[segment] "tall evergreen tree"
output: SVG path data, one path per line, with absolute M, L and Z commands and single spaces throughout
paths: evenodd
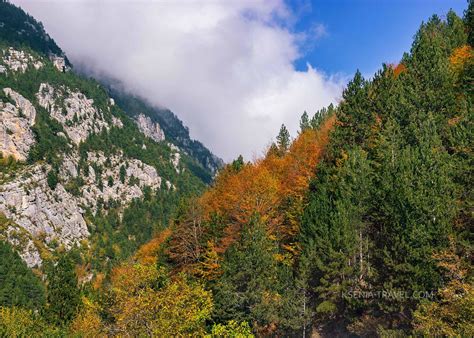
M 305 110 L 300 119 L 300 131 L 303 132 L 311 127 L 310 122 L 308 115 L 306 111 Z
M 278 147 L 281 154 L 283 154 L 288 150 L 290 143 L 290 134 L 285 125 L 283 123 L 282 125 L 276 139 Z
M 4 306 L 6 307 L 17 306 L 37 310 L 41 308 L 44 304 L 44 287 L 41 282 L 26 265 L 19 255 L 12 249 L 10 244 L 0 241 L 0 307 Z
M 277 252 L 276 243 L 269 238 L 264 227 L 256 217 L 243 231 L 241 240 L 229 249 L 222 265 L 223 274 L 214 287 L 215 301 L 215 315 L 217 320 L 224 322 L 229 320 L 246 321 L 254 325 L 262 327 L 278 320 L 278 268 L 274 256 Z
M 56 264 L 48 275 L 47 300 L 47 308 L 46 310 L 48 319 L 53 323 L 60 326 L 68 324 L 75 316 L 78 310 L 81 301 L 80 298 L 80 293 L 78 288 L 78 284 L 73 262 L 70 256 L 66 254 L 61 256 Z
M 359 148 L 351 151 L 340 161 L 338 167 L 320 167 L 318 173 L 318 180 L 313 182 L 308 205 L 303 216 L 302 227 L 302 241 L 305 248 L 304 256 L 311 264 L 311 280 L 316 296 L 316 309 L 319 314 L 320 318 L 328 318 L 338 314 L 348 314 L 356 304 L 351 304 L 351 300 L 344 297 L 345 293 L 360 290 L 370 271 L 370 264 L 367 257 L 368 243 L 368 228 L 366 215 L 370 206 L 370 190 L 373 175 L 370 163 L 365 152 Z

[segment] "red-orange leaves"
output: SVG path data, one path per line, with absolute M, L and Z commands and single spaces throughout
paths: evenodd
M 142 264 L 155 264 L 162 244 L 165 242 L 172 232 L 168 227 L 160 233 L 150 241 L 140 247 L 133 258 L 138 262 Z
M 219 275 L 219 256 L 240 238 L 242 227 L 251 223 L 253 217 L 258 217 L 260 222 L 266 226 L 268 235 L 278 242 L 283 250 L 280 259 L 284 261 L 290 261 L 300 252 L 296 240 L 300 226 L 299 221 L 304 205 L 304 199 L 311 179 L 315 174 L 317 165 L 329 140 L 329 134 L 336 122 L 334 114 L 323 121 L 318 130 L 307 129 L 296 138 L 286 152 L 269 151 L 266 157 L 251 163 L 236 166 L 230 165 L 221 170 L 212 187 L 197 200 L 189 201 L 187 213 L 176 220 L 168 251 L 169 256 L 180 270 L 186 270 L 211 280 Z
M 279 200 L 279 183 L 276 177 L 265 167 L 257 164 L 250 165 L 245 165 L 238 173 L 234 174 L 224 173 L 222 177 L 219 177 L 214 188 L 206 192 L 202 197 L 201 202 L 205 211 L 205 217 L 209 220 L 211 216 L 215 213 L 223 217 L 228 226 L 224 230 L 225 236 L 218 244 L 217 251 L 221 252 L 226 250 L 228 246 L 238 238 L 241 226 L 249 223 L 252 217 L 257 213 L 263 222 L 269 224 L 275 221 L 277 217 L 276 210 Z
M 267 168 L 257 165 L 245 165 L 241 171 L 236 174 L 219 177 L 214 188 L 206 192 L 202 197 L 201 201 L 206 212 L 206 216 L 210 216 L 213 212 L 222 215 L 232 223 L 248 223 L 253 214 L 257 213 L 262 217 L 267 218 L 274 208 L 278 198 L 278 181 Z

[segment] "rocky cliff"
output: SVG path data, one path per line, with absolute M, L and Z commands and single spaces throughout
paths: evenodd
M 1 49 L 0 68 L 0 148 L 2 163 L 0 167 L 0 238 L 11 243 L 30 267 L 39 266 L 57 249 L 68 250 L 76 246 L 89 247 L 92 231 L 97 231 L 94 219 L 86 215 L 106 214 L 112 210 L 121 215 L 132 202 L 143 198 L 146 189 L 155 194 L 174 194 L 183 178 L 179 178 L 187 164 L 194 160 L 169 141 L 165 143 L 165 135 L 159 124 L 142 114 L 132 120 L 118 108 L 113 99 L 105 97 L 99 86 L 81 79 L 78 75 L 69 72 L 64 58 L 43 56 L 32 51 L 9 47 Z M 128 139 L 121 139 L 121 144 L 110 144 L 112 135 L 129 135 Z M 157 154 L 157 159 L 147 154 Z M 187 162 L 181 161 L 184 155 Z M 62 145 L 56 148 L 52 144 Z

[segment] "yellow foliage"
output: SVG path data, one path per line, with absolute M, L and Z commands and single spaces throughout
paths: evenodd
M 446 286 L 439 290 L 437 295 L 440 299 L 437 301 L 427 301 L 423 302 L 414 313 L 414 327 L 417 332 L 427 336 L 450 336 L 474 337 L 474 287 L 469 271 L 471 267 L 468 262 L 464 262 L 462 258 L 456 252 L 456 247 L 454 238 L 450 238 L 450 246 L 447 250 L 433 255 L 433 258 L 438 261 L 438 266 L 444 271 L 445 279 L 449 281 Z
M 212 280 L 219 276 L 222 272 L 220 268 L 221 268 L 220 262 L 220 258 L 217 252 L 213 241 L 208 241 L 207 245 L 207 249 L 203 257 L 202 262 L 199 263 L 196 269 L 196 274 L 208 280 Z
M 82 309 L 70 325 L 70 331 L 72 335 L 77 335 L 81 337 L 106 337 L 101 320 L 99 313 L 100 307 L 84 296 L 82 300 L 83 304 Z
M 16 307 L 0 307 L 0 337 L 43 337 L 60 336 L 58 329 L 53 326 L 49 325 L 37 314 L 30 310 Z
M 97 290 L 102 287 L 102 284 L 105 278 L 105 275 L 102 273 L 98 273 L 95 277 L 93 281 L 92 286 L 94 290 Z
M 180 274 L 173 279 L 169 279 L 164 269 L 159 269 L 154 265 L 145 266 L 138 264 L 132 266 L 126 264 L 114 270 L 112 278 L 112 290 L 114 301 L 111 311 L 116 319 L 115 332 L 126 334 L 133 332 L 134 336 L 160 336 L 203 335 L 205 331 L 205 323 L 210 317 L 213 306 L 211 293 L 207 291 L 199 284 L 191 284 L 184 275 Z
M 254 336 L 248 323 L 244 322 L 239 323 L 233 320 L 229 320 L 226 325 L 220 324 L 214 324 L 212 328 L 211 334 L 205 336 L 205 338 L 218 337 L 223 337 L 246 338 L 253 338 Z
M 31 328 L 34 327 L 34 320 L 32 316 L 32 311 L 20 308 L 12 307 L 13 308 L 3 307 L 0 310 L 0 336 L 21 337 L 26 336 L 31 332 Z
M 420 333 L 429 336 L 470 337 L 474 337 L 474 286 L 470 283 L 462 282 L 457 280 L 453 280 L 444 288 L 438 291 L 441 297 L 441 301 L 437 302 L 434 301 L 422 303 L 418 309 L 414 314 L 415 330 Z

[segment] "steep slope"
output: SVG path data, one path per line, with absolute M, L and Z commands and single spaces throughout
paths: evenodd
M 119 82 L 103 78 L 100 80 L 109 88 L 109 93 L 128 115 L 136 120 L 142 120 L 141 126 L 152 123 L 158 124 L 162 130 L 165 137 L 171 142 L 198 161 L 201 166 L 213 176 L 195 167 L 195 173 L 205 181 L 210 182 L 212 178 L 223 165 L 223 161 L 208 150 L 201 142 L 191 139 L 188 130 L 174 113 L 167 109 L 155 107 L 145 101 L 145 100 L 131 94 L 127 93 L 123 86 Z
M 0 0 L 0 35 L 5 43 L 10 46 L 15 47 L 27 46 L 47 56 L 52 55 L 63 57 L 64 53 L 50 36 L 46 32 L 42 24 L 26 13 L 13 6 L 6 0 Z
M 158 124 L 143 116 L 132 120 L 99 83 L 75 73 L 62 51 L 47 34 L 39 23 L 18 8 L 6 2 L 0 2 L 1 27 L 0 32 L 0 149 L 1 155 L 0 188 L 1 238 L 10 242 L 30 267 L 39 266 L 63 250 L 79 249 L 86 258 L 83 263 L 93 263 L 93 268 L 101 269 L 129 255 L 142 243 L 150 238 L 155 230 L 164 228 L 179 199 L 186 195 L 198 193 L 212 177 L 212 172 L 204 168 L 197 160 L 164 137 Z
M 398 65 L 385 65 L 368 81 L 358 71 L 345 89 L 340 104 L 317 111 L 310 120 L 306 112 L 300 119 L 300 131 L 293 141 L 284 125 L 264 157 L 248 164 L 240 157 L 222 169 L 211 186 L 202 193 L 204 186 L 183 163 L 176 168 L 175 148 L 164 140 L 161 130 L 143 115 L 131 120 L 100 85 L 57 68 L 41 54 L 28 49 L 12 53 L 6 44 L 0 86 L 3 90 L 1 112 L 14 122 L 3 125 L 4 151 L 27 162 L 2 159 L 1 181 L 17 202 L 9 206 L 10 197 L 0 201 L 6 216 L 0 215 L 0 233 L 12 244 L 0 246 L 0 257 L 12 265 L 0 264 L 0 268 L 10 272 L 6 289 L 19 297 L 4 297 L 0 309 L 0 335 L 39 336 L 149 336 L 198 335 L 250 337 L 261 336 L 385 337 L 390 336 L 474 336 L 474 298 L 472 256 L 473 80 L 474 76 L 473 21 L 474 2 L 470 2 L 464 21 L 451 11 L 443 21 L 435 15 L 420 26 L 411 48 Z M 86 224 L 87 238 L 56 225 L 63 194 L 72 203 L 67 207 L 85 209 L 80 215 Z M 9 246 L 15 247 L 28 262 L 27 246 L 44 258 L 43 271 L 32 271 L 47 278 L 46 292 Z M 41 214 L 44 234 L 35 235 L 34 222 L 28 211 L 44 202 L 54 207 Z M 80 240 L 82 246 L 64 251 Z M 130 201 L 126 197 L 135 192 L 140 195 Z

